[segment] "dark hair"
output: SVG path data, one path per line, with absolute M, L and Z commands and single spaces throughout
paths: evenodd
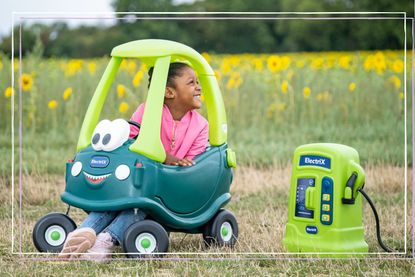
M 184 68 L 190 68 L 190 66 L 188 64 L 180 62 L 173 62 L 175 63 L 171 63 L 169 67 L 167 81 L 167 86 L 175 88 L 175 84 L 173 79 L 178 76 L 179 76 L 183 75 L 181 73 Z M 150 85 L 151 81 L 154 68 L 155 67 L 151 67 L 148 72 L 149 77 L 148 82 L 148 88 Z

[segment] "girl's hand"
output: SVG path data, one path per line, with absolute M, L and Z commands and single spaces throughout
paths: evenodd
M 194 165 L 194 162 L 190 159 L 188 158 L 180 159 L 168 153 L 166 153 L 166 159 L 164 162 L 164 164 L 168 165 L 183 166 L 190 166 Z
M 176 157 L 168 153 L 166 153 L 166 161 L 165 159 L 164 164 L 169 165 L 178 165 L 178 163 L 179 159 Z
M 192 162 L 192 160 L 188 158 L 183 158 L 185 159 L 181 159 L 178 161 L 178 165 L 183 166 L 191 166 L 195 164 L 193 160 Z

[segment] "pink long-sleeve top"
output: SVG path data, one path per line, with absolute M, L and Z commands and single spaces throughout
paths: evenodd
M 197 155 L 203 153 L 208 145 L 208 123 L 206 119 L 194 110 L 187 112 L 180 121 L 174 120 L 167 106 L 163 105 L 161 124 L 161 140 L 165 150 L 168 153 L 175 156 L 180 159 L 185 158 L 193 159 Z M 146 104 L 142 103 L 133 114 L 131 120 L 141 124 Z M 130 125 L 130 139 L 139 133 L 139 129 L 137 127 Z

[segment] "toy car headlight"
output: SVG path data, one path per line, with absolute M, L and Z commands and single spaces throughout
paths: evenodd
M 79 161 L 78 161 L 74 163 L 71 169 L 71 175 L 75 177 L 79 175 L 82 170 L 82 163 Z
M 128 178 L 130 174 L 130 170 L 128 166 L 124 164 L 120 165 L 116 168 L 115 173 L 116 178 L 120 180 L 124 180 Z

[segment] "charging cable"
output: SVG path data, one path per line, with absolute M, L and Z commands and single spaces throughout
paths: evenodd
M 369 197 L 363 190 L 364 189 L 360 188 L 356 191 L 359 191 L 365 198 L 368 202 L 371 207 L 375 217 L 376 225 L 376 230 L 378 242 L 382 249 L 383 249 L 387 252 L 393 252 L 393 250 L 392 250 L 385 245 L 382 241 L 380 233 L 380 224 L 378 214 L 375 207 L 373 203 Z

